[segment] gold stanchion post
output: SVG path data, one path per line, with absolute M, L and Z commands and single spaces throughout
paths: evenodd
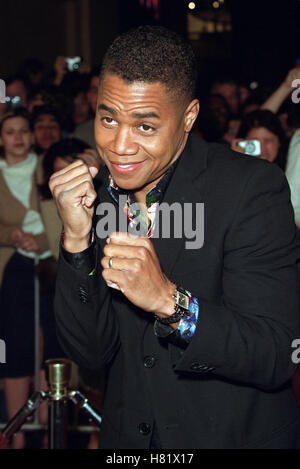
M 46 375 L 49 387 L 48 398 L 48 427 L 49 449 L 67 449 L 67 411 L 68 389 L 71 371 L 71 362 L 66 359 L 52 359 L 46 361 Z

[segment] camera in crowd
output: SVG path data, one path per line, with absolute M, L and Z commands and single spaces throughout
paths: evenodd
M 65 59 L 67 63 L 68 69 L 70 72 L 77 71 L 79 68 L 80 63 L 82 60 L 82 58 L 78 56 L 74 56 L 76 57 L 66 57 Z
M 261 154 L 261 145 L 259 140 L 253 140 L 255 139 L 251 140 L 244 140 L 239 142 L 238 145 L 244 149 L 245 150 L 245 154 L 253 156 L 257 156 Z

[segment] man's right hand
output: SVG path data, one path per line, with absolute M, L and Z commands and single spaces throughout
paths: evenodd
M 53 174 L 50 179 L 49 184 L 50 189 L 57 205 L 58 211 L 63 223 L 64 229 L 64 246 L 67 251 L 72 252 L 81 252 L 89 246 L 89 236 L 92 225 L 92 220 L 94 209 L 93 205 L 96 198 L 96 193 L 94 189 L 92 178 L 97 174 L 98 169 L 94 167 L 88 167 L 82 160 L 77 160 L 65 168 Z

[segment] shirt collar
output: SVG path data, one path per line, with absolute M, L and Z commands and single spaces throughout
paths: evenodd
M 150 189 L 146 195 L 146 204 L 148 208 L 154 203 L 158 201 L 161 202 L 164 196 L 173 174 L 178 162 L 179 157 L 167 170 L 156 186 Z M 119 204 L 119 194 L 126 194 L 131 203 L 136 201 L 133 191 L 127 191 L 119 188 L 112 177 L 109 173 L 108 180 L 108 184 L 107 189 L 109 193 L 115 202 Z

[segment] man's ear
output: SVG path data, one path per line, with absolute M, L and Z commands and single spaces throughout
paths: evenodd
M 200 106 L 200 104 L 198 99 L 194 99 L 194 100 L 190 102 L 185 111 L 184 122 L 184 127 L 186 132 L 190 132 L 197 117 L 199 112 Z

